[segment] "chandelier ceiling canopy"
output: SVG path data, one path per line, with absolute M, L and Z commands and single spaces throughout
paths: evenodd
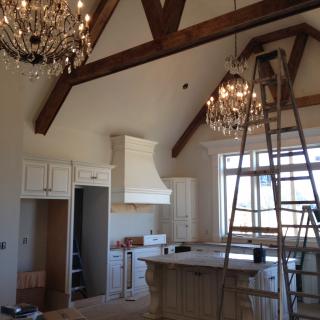
M 64 68 L 68 68 L 68 72 L 81 65 L 91 50 L 89 27 L 90 15 L 82 16 L 83 4 L 82 0 L 78 0 L 77 13 L 74 14 L 68 4 L 67 0 L 0 0 L 0 43 L 1 57 L 7 69 L 11 68 L 20 69 L 21 73 L 28 75 L 30 79 L 38 79 L 42 73 L 50 76 L 58 76 L 63 72 Z

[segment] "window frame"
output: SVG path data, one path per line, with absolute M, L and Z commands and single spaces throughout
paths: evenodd
M 227 157 L 234 156 L 239 156 L 240 152 L 234 152 L 230 153 L 219 154 L 220 164 L 220 177 L 219 181 L 220 197 L 220 203 L 221 203 L 219 216 L 222 223 L 220 225 L 220 231 L 223 239 L 227 237 L 229 228 L 228 221 L 228 211 L 227 196 L 226 192 L 227 188 L 227 176 L 236 175 L 238 168 L 231 168 L 227 169 L 226 162 Z M 251 208 L 254 210 L 261 210 L 261 204 L 260 189 L 259 176 L 250 176 L 251 184 Z M 250 166 L 243 169 L 251 170 L 269 168 L 269 166 L 259 166 L 259 155 L 263 153 L 267 153 L 267 149 L 261 149 L 257 150 L 251 150 L 244 153 L 250 156 Z M 282 165 L 285 170 L 287 169 L 291 176 L 293 176 L 294 172 L 307 171 L 306 165 L 302 163 L 293 163 L 294 156 L 289 156 L 289 164 Z M 264 238 L 271 239 L 275 239 L 276 235 L 265 235 L 252 233 L 250 234 L 239 234 L 239 237 L 243 239 L 260 239 Z M 252 225 L 261 226 L 261 213 L 257 212 L 252 212 Z M 282 150 L 282 152 L 295 151 L 301 150 L 301 147 L 295 146 L 290 146 Z M 319 161 L 311 162 L 312 171 L 320 170 L 320 159 Z M 313 145 L 307 146 L 308 150 L 315 149 L 315 148 L 320 149 L 320 144 L 311 144 Z M 295 192 L 294 179 L 290 183 L 292 196 Z M 288 238 L 296 239 L 296 236 L 288 236 Z M 318 188 L 318 192 L 320 196 L 320 191 Z M 233 200 L 234 193 L 232 197 Z

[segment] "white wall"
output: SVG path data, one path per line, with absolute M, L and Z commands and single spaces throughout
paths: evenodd
M 110 226 L 110 241 L 111 245 L 115 245 L 117 240 L 123 241 L 124 237 L 137 236 L 145 235 L 146 234 L 150 234 L 151 229 L 155 235 L 158 231 L 158 224 L 157 213 L 153 212 L 147 213 L 138 213 L 111 213 Z
M 37 271 L 46 269 L 47 233 L 48 207 L 48 200 L 23 199 L 21 202 L 20 216 L 19 233 L 18 265 L 18 272 L 29 271 Z M 23 243 L 23 238 L 27 238 L 27 243 Z
M 6 72 L 1 65 L 0 70 L 1 96 L 0 117 L 0 215 L 0 242 L 6 241 L 7 245 L 7 250 L 0 250 L 0 304 L 11 304 L 15 302 L 18 247 L 19 217 L 19 207 L 20 203 L 19 198 L 20 190 L 21 168 L 22 140 L 22 111 L 20 101 L 21 97 L 19 93 L 21 90 L 20 82 L 10 72 Z

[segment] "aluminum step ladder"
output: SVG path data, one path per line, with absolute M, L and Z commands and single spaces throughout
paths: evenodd
M 301 260 L 307 252 L 320 253 L 319 223 L 320 219 L 320 204 L 306 143 L 294 94 L 285 52 L 282 48 L 256 56 L 250 91 L 251 95 L 247 106 L 246 119 L 243 129 L 239 161 L 230 221 L 222 279 L 222 295 L 220 301 L 219 318 L 224 320 L 223 313 L 225 291 L 277 300 L 277 319 L 283 319 L 283 312 L 282 301 L 285 296 L 290 319 L 320 319 L 320 318 L 310 317 L 300 314 L 294 310 L 294 304 L 297 298 L 306 297 L 320 299 L 320 296 L 296 290 L 292 285 L 292 280 L 298 273 L 305 276 L 315 276 L 319 278 L 320 274 L 319 270 L 311 271 L 300 270 L 300 271 L 288 269 L 288 262 L 290 258 L 297 258 L 300 252 Z M 277 234 L 277 292 L 237 287 L 230 287 L 226 285 L 231 247 L 234 235 L 240 232 L 264 233 Z M 250 171 L 242 168 L 243 159 L 246 151 L 246 144 L 249 126 L 253 125 L 250 121 L 250 107 L 255 84 L 260 86 L 264 119 L 262 121 L 265 131 L 267 151 L 270 165 L 262 169 Z M 239 187 L 241 178 L 247 176 L 254 177 L 267 176 L 271 178 L 274 203 L 274 208 L 260 210 L 237 208 Z M 295 199 L 291 201 L 283 200 L 281 186 L 284 181 L 304 180 L 309 181 L 313 195 L 312 199 Z M 277 227 L 240 226 L 234 225 L 236 216 L 249 211 L 258 214 L 265 215 L 275 213 L 277 223 Z M 281 163 L 282 157 L 292 157 L 295 156 L 303 156 L 307 175 L 298 177 L 293 175 L 287 176 L 282 173 L 288 172 Z M 283 147 L 284 134 L 290 132 L 296 132 L 301 150 L 297 151 L 291 151 Z M 282 214 L 290 213 L 300 217 L 300 224 L 290 225 L 282 225 Z M 294 124 L 290 126 L 282 126 L 282 113 L 286 109 L 293 114 Z M 296 228 L 297 234 L 295 245 L 288 244 L 287 232 L 291 228 Z M 265 64 L 270 64 L 272 60 L 276 65 L 276 71 L 274 76 L 266 76 L 265 71 L 267 69 Z M 271 86 L 277 87 L 276 101 L 269 102 L 267 90 Z M 307 246 L 308 232 L 311 228 L 314 233 L 317 243 L 311 247 Z M 303 209 L 295 209 L 303 205 Z M 283 280 L 284 284 L 285 292 L 283 292 Z
M 77 293 L 79 293 L 80 294 L 82 298 L 87 298 L 87 292 L 85 282 L 83 266 L 80 251 L 79 245 L 77 240 L 75 236 L 75 238 L 73 242 L 73 249 L 72 270 L 72 280 L 71 293 L 73 298 L 75 298 Z

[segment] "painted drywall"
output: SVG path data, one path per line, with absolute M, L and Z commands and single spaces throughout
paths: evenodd
M 45 270 L 46 268 L 47 235 L 48 205 L 47 200 L 22 199 L 20 209 L 19 238 L 18 263 L 18 272 L 36 271 Z
M 111 213 L 110 224 L 110 241 L 111 245 L 115 245 L 118 240 L 123 241 L 125 237 L 138 236 L 150 234 L 151 230 L 154 234 L 158 232 L 159 227 L 158 220 L 156 212 L 151 212 L 149 213 Z
M 18 246 L 19 219 L 21 171 L 22 139 L 22 114 L 21 96 L 18 94 L 21 90 L 20 80 L 0 66 L 1 99 L 0 112 L 0 215 L 0 242 L 6 242 L 6 250 L 0 250 L 0 305 L 15 303 L 16 289 Z

